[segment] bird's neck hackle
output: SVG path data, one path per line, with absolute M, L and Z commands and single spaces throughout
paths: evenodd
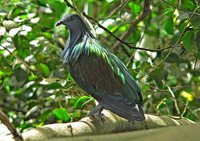
M 94 36 L 91 32 L 88 26 L 85 21 L 81 18 L 79 19 L 81 19 L 80 22 L 81 22 L 79 26 L 71 28 L 69 28 L 69 36 L 70 34 L 69 38 L 71 42 L 74 42 L 79 43 L 84 37 L 86 35 L 90 37 L 94 38 Z
M 62 59 L 63 57 L 64 63 L 65 63 L 69 62 L 71 59 L 71 54 L 75 46 L 80 43 L 83 42 L 83 46 L 81 46 L 80 50 L 84 50 L 84 47 L 87 42 L 87 39 L 90 38 L 95 38 L 93 34 L 90 31 L 86 23 L 82 20 L 80 21 L 82 21 L 81 25 L 80 25 L 76 27 L 71 27 L 73 28 L 68 27 L 69 31 L 69 36 L 66 44 L 64 49 L 61 54 Z

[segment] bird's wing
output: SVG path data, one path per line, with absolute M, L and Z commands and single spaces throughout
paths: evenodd
M 117 86 L 119 87 L 116 93 L 112 95 L 108 95 L 108 94 L 104 96 L 100 95 L 101 103 L 110 110 L 115 113 L 127 119 L 132 120 L 136 120 L 140 121 L 144 120 L 144 113 L 141 107 L 142 99 L 142 97 L 141 92 L 137 84 L 131 75 L 126 67 L 118 57 L 111 53 L 109 53 L 109 59 L 112 66 L 111 70 L 112 69 L 115 72 L 116 76 L 116 77 L 121 78 L 122 81 L 121 86 Z
M 115 95 L 96 95 L 96 97 L 95 97 L 99 102 L 104 107 L 109 110 L 118 115 L 129 120 L 134 121 L 132 120 L 143 121 L 145 119 L 143 110 L 139 104 L 135 104 L 135 106 L 134 107 L 132 102 L 128 100 L 123 97 L 122 97 Z
M 143 100 L 142 95 L 140 89 L 137 84 L 133 77 L 131 75 L 129 71 L 122 61 L 117 57 L 114 54 L 110 53 L 110 58 L 111 62 L 115 69 L 119 69 L 123 75 L 125 82 L 126 86 L 125 84 L 126 88 L 123 89 L 126 89 L 126 93 L 129 95 L 132 95 L 132 92 L 136 93 L 132 96 L 135 98 L 132 99 L 137 99 L 137 100 L 142 102 Z M 133 96 L 137 95 L 137 97 L 136 97 Z M 128 91 L 129 89 L 130 91 L 130 92 Z

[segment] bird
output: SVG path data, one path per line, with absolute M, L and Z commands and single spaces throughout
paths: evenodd
M 121 117 L 130 121 L 139 121 L 141 122 L 145 120 L 144 112 L 142 108 L 142 104 L 143 100 L 141 91 L 139 87 L 127 68 L 121 60 L 107 47 L 100 42 L 91 31 L 87 23 L 81 15 L 75 14 L 67 14 L 60 19 L 56 24 L 56 26 L 64 25 L 67 29 L 68 27 L 69 35 L 65 47 L 61 53 L 61 57 L 64 64 L 66 64 L 69 71 L 75 82 L 98 102 L 98 105 L 90 111 L 89 116 L 96 116 L 98 117 L 102 115 L 102 110 L 104 109 L 108 110 Z

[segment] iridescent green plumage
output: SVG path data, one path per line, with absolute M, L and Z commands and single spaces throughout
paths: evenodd
M 124 83 L 125 83 L 125 78 L 123 74 L 120 70 L 116 64 L 117 63 L 111 62 L 110 54 L 111 55 L 109 51 L 105 48 L 103 48 L 97 40 L 93 38 L 91 38 L 87 35 L 83 38 L 83 42 L 81 42 L 76 45 L 75 45 L 66 61 L 66 62 L 70 62 L 70 60 L 72 60 L 76 61 L 82 53 L 89 55 L 96 55 L 98 57 L 102 57 L 110 66 L 115 74 L 119 76 Z M 119 59 L 112 54 L 114 59 L 115 58 L 117 61 L 121 61 Z
M 142 101 L 142 96 L 139 88 L 134 79 L 133 79 L 125 65 L 108 49 L 101 44 L 89 31 L 87 26 L 84 21 L 77 15 L 67 15 L 57 24 L 63 24 L 69 27 L 70 35 L 65 48 L 61 55 L 63 59 L 64 63 L 66 63 L 72 76 L 79 86 L 95 98 L 100 104 L 91 112 L 91 115 L 100 114 L 103 108 L 110 110 L 116 114 L 129 120 L 136 120 L 140 121 L 144 120 L 144 115 L 143 111 L 141 107 Z

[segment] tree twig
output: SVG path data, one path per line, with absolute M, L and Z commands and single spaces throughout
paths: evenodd
M 117 40 L 129 47 L 131 49 L 136 49 L 146 51 L 154 52 L 158 52 L 162 51 L 175 47 L 182 47 L 179 45 L 169 46 L 165 48 L 159 49 L 151 49 L 143 48 L 129 45 L 131 44 L 129 43 L 128 43 L 122 40 L 115 35 L 109 30 L 99 23 L 95 18 L 91 17 L 84 13 L 83 14 L 84 16 L 89 19 L 93 21 L 101 28 L 108 33 Z
M 107 19 L 111 17 L 112 15 L 118 11 L 130 1 L 131 0 L 121 0 L 120 4 L 115 7 L 117 8 L 114 8 L 106 18 Z
M 163 93 L 168 97 L 172 99 L 177 101 L 178 104 L 178 102 L 184 105 L 184 109 L 185 107 L 187 111 L 188 109 L 190 113 L 198 120 L 199 120 L 199 116 L 198 118 L 194 113 L 194 111 L 189 107 L 190 106 L 185 104 L 187 103 L 185 103 L 180 99 L 174 96 L 174 98 L 170 93 L 169 95 L 169 90 L 162 90 L 159 88 L 155 87 L 151 85 L 149 85 L 150 89 L 154 90 L 152 91 L 150 90 L 145 92 L 155 93 L 155 90 L 159 92 Z M 188 85 L 185 85 L 183 86 L 177 86 L 181 88 L 187 88 L 192 86 Z M 170 89 L 175 89 L 178 87 L 170 87 Z M 140 82 L 141 83 L 145 84 L 146 83 Z
M 139 16 L 134 20 L 128 30 L 129 31 L 121 35 L 123 36 L 119 37 L 121 38 L 117 40 L 119 41 L 115 43 L 113 47 L 113 49 L 114 49 L 118 48 L 121 43 L 124 43 L 123 39 L 124 41 L 128 36 L 129 38 L 129 36 L 133 31 L 136 27 L 138 23 L 146 18 L 146 16 L 148 16 L 150 12 L 150 6 L 151 0 L 144 0 L 143 10 Z
M 181 116 L 182 118 L 187 110 L 186 106 L 185 106 L 182 113 L 181 112 Z M 189 101 L 190 100 L 187 100 L 185 105 L 188 105 Z
M 162 0 L 164 3 L 174 8 L 175 9 L 177 9 L 185 12 L 191 14 L 200 16 L 200 14 L 195 12 L 194 13 L 190 11 L 183 9 L 172 4 L 165 0 Z
M 181 47 L 181 45 L 171 46 L 165 48 L 159 49 L 151 49 L 138 47 L 130 45 L 131 44 L 124 41 L 123 42 L 124 37 L 123 39 L 119 38 L 115 35 L 109 30 L 101 24 L 96 19 L 92 17 L 87 15 L 86 13 L 82 12 L 81 14 L 88 19 L 92 20 L 94 22 L 101 28 L 108 33 L 114 38 L 120 42 L 119 44 L 122 43 L 127 46 L 131 49 L 136 49 L 146 51 L 154 52 L 158 52 L 170 49 L 171 48 L 177 47 Z M 135 26 L 149 14 L 150 10 L 149 5 L 151 0 L 145 0 L 144 7 L 145 5 L 145 7 L 141 15 L 142 16 L 139 16 L 134 22 L 133 20 L 132 27 L 133 28 L 135 28 Z M 67 6 L 71 8 L 77 12 L 78 12 L 78 10 L 66 0 L 65 1 Z M 132 30 L 131 29 L 130 33 L 126 33 L 129 34 L 130 34 Z
M 36 71 L 34 69 L 30 68 L 31 67 L 18 56 L 10 51 L 10 50 L 5 47 L 1 45 L 0 47 L 1 47 L 5 50 L 9 52 L 9 54 L 11 54 L 13 56 L 22 64 L 29 70 L 32 72 L 32 71 Z
M 154 67 L 154 69 L 150 70 L 150 71 L 139 78 L 139 80 L 140 80 L 147 75 L 148 75 L 156 70 L 160 65 L 164 63 L 164 62 L 169 56 L 172 52 L 174 48 L 171 48 L 170 50 L 165 57 L 161 60 L 159 64 Z M 180 34 L 177 40 L 174 45 L 176 45 L 174 46 L 178 45 L 181 40 L 181 39 L 183 36 L 187 28 L 187 25 Z M 191 14 L 188 20 L 186 25 L 189 23 L 194 14 Z M 200 6 L 199 6 L 192 12 L 195 13 L 200 7 Z
M 180 115 L 180 119 L 182 117 L 180 113 L 180 112 L 179 108 L 178 103 L 174 94 L 174 93 L 170 87 L 165 83 L 166 87 L 167 85 L 168 91 L 169 91 L 171 95 L 174 100 L 173 99 L 175 107 L 175 108 L 177 112 L 178 115 Z
M 11 123 L 10 122 L 8 118 L 5 113 L 1 110 L 0 111 L 0 120 L 5 126 L 6 124 L 6 126 L 9 130 L 15 139 L 17 141 L 23 141 L 23 139 L 21 135 L 19 134 L 18 133 L 13 124 Z

